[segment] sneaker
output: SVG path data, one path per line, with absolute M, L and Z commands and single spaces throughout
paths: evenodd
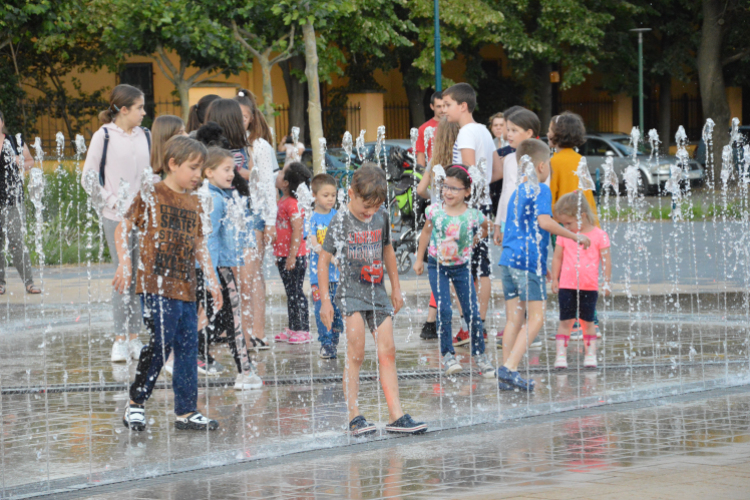
M 246 373 L 238 374 L 235 381 L 234 388 L 236 390 L 240 390 L 259 389 L 263 387 L 263 382 L 261 378 L 253 371 Z
M 129 340 L 128 344 L 128 348 L 130 356 L 133 360 L 139 360 L 141 352 L 144 346 L 144 344 L 137 338 Z
M 353 437 L 365 436 L 373 434 L 377 431 L 376 427 L 372 424 L 367 422 L 363 416 L 360 415 L 351 420 L 349 427 L 349 432 Z
M 584 356 L 584 368 L 597 368 L 597 362 L 596 355 L 594 354 L 588 354 Z
M 289 328 L 285 328 L 285 329 L 274 337 L 275 342 L 288 342 L 290 337 L 294 332 L 292 332 Z
M 474 363 L 481 373 L 482 377 L 487 378 L 495 378 L 495 369 L 486 354 L 480 354 L 474 355 Z
M 288 340 L 288 343 L 296 345 L 301 344 L 312 343 L 312 337 L 310 332 L 304 331 L 299 331 L 297 332 L 292 332 L 292 333 Z
M 583 339 L 583 330 L 579 322 L 577 320 L 573 325 L 571 329 L 571 333 L 570 340 L 573 341 L 579 341 Z
M 223 365 L 213 358 L 209 358 L 209 360 L 207 364 L 208 368 L 208 373 L 212 375 L 215 374 L 219 374 L 224 372 L 226 368 Z
M 322 345 L 319 353 L 319 357 L 323 359 L 335 359 L 337 356 L 337 349 L 335 345 L 331 344 Z
M 223 372 L 224 367 L 216 362 L 209 354 L 208 362 L 203 355 L 199 354 L 197 360 L 198 373 L 201 374 L 215 375 L 221 372 L 216 371 L 219 366 Z
M 134 431 L 140 432 L 145 430 L 146 426 L 145 413 L 144 405 L 130 404 L 126 407 L 123 419 L 124 426 Z
M 181 430 L 217 430 L 220 424 L 216 421 L 205 417 L 199 412 L 196 411 L 185 417 L 177 417 L 175 423 L 175 428 Z
M 111 362 L 126 362 L 130 358 L 130 354 L 128 348 L 128 342 L 121 340 L 116 340 L 113 345 L 111 353 Z
M 423 326 L 420 334 L 420 338 L 424 340 L 434 340 L 438 339 L 438 335 L 437 331 L 436 322 L 425 322 Z
M 596 337 L 597 339 L 601 339 L 602 337 L 601 331 L 600 330 L 599 325 L 595 325 L 595 329 Z
M 453 353 L 447 352 L 443 357 L 442 364 L 445 376 L 448 376 L 461 371 L 462 367 L 455 357 Z
M 257 350 L 268 350 L 270 349 L 270 345 L 266 339 L 261 339 L 256 337 L 252 337 L 252 340 L 254 340 L 255 344 L 254 348 Z
M 511 372 L 507 367 L 503 366 L 497 370 L 497 376 L 499 381 L 518 389 L 530 392 L 534 391 L 535 382 L 532 380 L 526 380 L 521 377 L 518 371 Z
M 166 372 L 172 377 L 173 371 L 174 358 L 173 355 L 170 355 L 169 359 L 167 361 L 164 365 L 163 367 Z
M 529 348 L 530 349 L 541 348 L 542 346 L 542 339 L 538 336 L 530 343 Z
M 462 328 L 458 333 L 453 339 L 453 347 L 464 345 L 471 342 L 471 340 L 469 331 Z
M 385 428 L 386 432 L 404 434 L 420 434 L 425 433 L 427 429 L 427 425 L 422 422 L 415 422 L 409 414 L 404 414 L 403 416 L 394 422 L 386 425 Z

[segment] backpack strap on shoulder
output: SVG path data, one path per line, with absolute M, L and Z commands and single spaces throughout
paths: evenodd
M 149 129 L 145 127 L 141 127 L 144 132 L 145 133 L 148 145 L 149 153 L 150 155 L 151 149 L 151 133 Z
M 103 128 L 105 137 L 104 136 L 104 140 L 102 154 L 100 162 L 99 171 L 99 180 L 101 185 L 104 186 L 105 182 L 105 169 L 106 163 L 109 138 L 108 128 Z

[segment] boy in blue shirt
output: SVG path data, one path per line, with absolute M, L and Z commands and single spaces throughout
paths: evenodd
M 534 166 L 539 183 L 530 183 L 526 177 L 512 195 L 509 202 L 506 220 L 502 254 L 499 265 L 506 307 L 506 323 L 503 339 L 503 366 L 498 369 L 499 389 L 534 391 L 534 381 L 522 379 L 518 371 L 518 365 L 543 325 L 546 300 L 545 277 L 547 273 L 547 253 L 550 233 L 571 239 L 588 248 L 590 241 L 585 235 L 571 232 L 552 219 L 552 193 L 545 183 L 550 174 L 550 148 L 538 139 L 527 139 L 522 142 L 516 152 L 518 164 L 522 166 L 522 157 L 529 156 Z
M 337 192 L 337 184 L 335 178 L 327 174 L 318 174 L 312 179 L 311 186 L 315 201 L 314 212 L 311 217 L 308 235 L 308 247 L 310 251 L 310 278 L 316 322 L 318 330 L 318 339 L 321 344 L 319 356 L 324 359 L 332 359 L 337 357 L 337 348 L 340 334 L 343 330 L 343 320 L 339 310 L 334 301 L 339 279 L 339 272 L 334 261 L 329 265 L 329 295 L 334 308 L 334 320 L 330 331 L 320 319 L 321 301 L 320 292 L 318 286 L 318 258 L 332 218 L 338 212 L 332 207 L 336 204 Z

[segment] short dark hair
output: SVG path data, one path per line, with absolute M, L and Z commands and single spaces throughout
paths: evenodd
M 449 177 L 455 178 L 461 181 L 466 189 L 471 188 L 471 178 L 468 173 L 468 167 L 461 164 L 455 164 L 446 169 L 446 178 Z
M 539 136 L 541 125 L 540 121 L 536 113 L 524 108 L 518 110 L 510 115 L 506 115 L 506 123 L 510 122 L 521 128 L 523 130 L 532 130 L 534 138 L 535 137 Z
M 508 108 L 504 111 L 503 110 L 503 114 L 506 119 L 512 115 L 514 113 L 520 110 L 525 109 L 523 106 L 515 105 Z
M 580 115 L 567 111 L 561 114 L 553 117 L 550 123 L 552 131 L 554 135 L 554 145 L 563 148 L 573 148 L 578 147 L 584 144 L 586 140 L 585 136 L 586 132 L 583 120 Z
M 176 164 L 180 165 L 198 156 L 199 156 L 202 162 L 206 160 L 207 150 L 203 144 L 196 140 L 183 135 L 179 135 L 173 137 L 167 141 L 165 148 L 163 165 L 165 166 L 165 173 L 168 175 L 171 171 L 169 168 L 169 160 L 174 159 Z
M 441 101 L 443 97 L 443 93 L 440 91 L 436 91 L 431 95 L 430 102 L 431 106 L 432 104 L 433 106 L 436 99 L 441 99 Z
M 305 184 L 309 186 L 309 181 L 311 177 L 309 169 L 303 164 L 299 162 L 292 162 L 283 171 L 283 179 L 289 183 L 290 196 L 297 199 L 297 195 L 296 191 L 301 184 Z
M 472 114 L 476 106 L 476 93 L 471 85 L 467 83 L 457 83 L 443 92 L 443 97 L 450 97 L 459 104 L 467 103 L 467 111 Z
M 312 178 L 311 185 L 311 189 L 314 194 L 318 192 L 321 187 L 325 186 L 332 186 L 336 189 L 338 186 L 335 178 L 331 175 L 322 173 L 317 175 Z
M 520 159 L 526 155 L 530 157 L 532 162 L 535 166 L 545 161 L 549 161 L 550 157 L 550 149 L 548 145 L 539 139 L 531 138 L 521 142 L 515 154 L 519 165 L 521 164 Z
M 353 174 L 351 182 L 351 188 L 356 196 L 362 198 L 365 202 L 382 203 L 387 200 L 387 183 L 385 173 L 382 169 L 375 165 L 365 163 Z

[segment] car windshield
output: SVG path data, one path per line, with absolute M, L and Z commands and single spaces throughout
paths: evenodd
M 611 142 L 618 150 L 621 153 L 625 156 L 632 156 L 633 152 L 633 148 L 630 144 L 630 137 L 618 137 L 616 138 L 612 138 Z M 640 143 L 638 150 L 638 155 L 641 156 L 650 154 L 646 147 L 645 143 Z

